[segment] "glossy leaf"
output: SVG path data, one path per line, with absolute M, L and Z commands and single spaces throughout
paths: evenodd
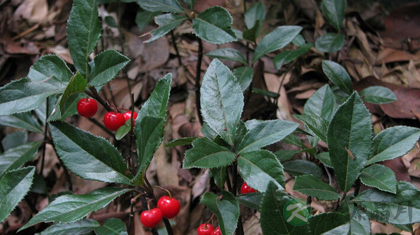
M 238 67 L 240 68 L 236 68 L 233 72 L 234 75 L 238 81 L 241 87 L 241 89 L 243 92 L 248 88 L 252 81 L 254 71 L 253 70 L 251 67 Z
M 89 86 L 102 86 L 110 81 L 128 64 L 130 60 L 125 56 L 114 50 L 107 50 L 102 52 L 95 57 L 93 61 L 94 66 L 91 68 L 91 72 L 89 76 Z
M 58 223 L 53 225 L 49 227 L 39 234 L 40 235 L 59 235 L 78 234 L 84 234 L 88 233 L 92 231 L 96 228 L 100 226 L 100 225 L 97 221 L 89 219 L 86 219 L 82 220 L 70 223 Z
M 211 43 L 216 44 L 222 44 L 234 41 L 238 40 L 237 39 L 231 27 L 233 20 L 230 14 L 224 7 L 215 6 L 207 9 L 201 13 L 197 15 L 197 17 L 192 20 L 192 27 L 195 34 L 200 38 Z
M 347 5 L 347 4 L 346 0 L 323 0 L 321 4 L 321 9 L 323 14 L 333 27 L 340 31 L 344 18 L 344 12 Z
M 16 128 L 24 129 L 29 131 L 41 133 L 42 131 L 41 127 L 35 118 L 30 112 L 25 112 L 27 113 L 20 113 L 12 115 L 4 116 L 0 116 L 0 125 L 4 126 L 8 126 Z
M 326 84 L 315 92 L 307 101 L 304 106 L 304 114 L 313 115 L 320 117 L 321 117 L 327 121 L 331 121 L 332 117 L 334 116 L 335 112 L 338 107 L 336 99 L 333 93 L 328 84 Z
M 45 100 L 48 96 L 62 92 L 63 88 L 60 86 L 45 82 L 34 82 L 27 78 L 22 78 L 22 79 L 11 82 L 4 86 L 0 88 L 0 116 L 8 115 L 30 111 L 35 109 L 41 105 Z M 49 81 L 55 81 L 54 77 Z
M 396 179 L 393 171 L 387 167 L 382 165 L 381 165 L 374 164 L 364 169 L 363 170 L 360 179 L 362 183 L 368 186 L 374 187 L 383 191 L 394 193 L 396 193 L 396 187 L 397 181 Z
M 247 184 L 251 187 L 255 189 L 260 192 L 264 192 L 267 188 L 269 182 L 272 181 L 276 184 L 278 188 L 283 189 L 284 181 L 284 177 L 283 167 L 277 159 L 274 154 L 268 151 L 262 150 L 257 151 L 244 153 L 237 158 L 239 172 Z
M 371 224 L 369 219 L 367 215 L 360 209 L 356 207 L 351 203 L 349 203 L 349 207 L 350 225 L 350 229 L 349 234 L 356 235 L 362 235 L 371 234 Z
M 4 151 L 8 151 L 8 150 L 18 146 L 23 145 L 27 142 L 28 136 L 27 132 L 24 130 L 18 130 L 20 131 L 15 131 L 10 133 L 1 140 L 1 142 Z
M 316 153 L 315 158 L 316 158 L 322 162 L 325 166 L 332 168 L 332 165 L 330 156 L 329 152 L 325 152 L 317 154 Z
M 266 146 L 280 141 L 287 136 L 295 131 L 299 124 L 293 122 L 281 120 L 271 120 L 269 121 L 265 121 L 260 123 L 248 132 L 243 139 L 238 149 L 238 153 L 240 154 L 253 151 L 258 150 Z
M 322 177 L 323 173 L 322 169 L 316 164 L 306 160 L 299 159 L 290 161 L 283 163 L 284 171 L 285 171 L 291 175 L 296 176 L 307 175 L 311 175 L 315 176 L 319 178 Z
M 162 37 L 168 33 L 170 31 L 179 25 L 186 20 L 187 20 L 187 17 L 183 15 L 177 15 L 170 13 L 166 14 L 163 14 L 155 17 L 155 22 L 160 27 L 150 32 L 151 36 L 145 43 L 149 43 L 154 41 Z
M 283 51 L 275 56 L 273 59 L 273 63 L 276 69 L 279 70 L 280 70 L 283 65 L 291 62 L 292 61 L 308 52 L 313 45 L 311 44 L 313 43 L 308 43 L 308 44 L 302 47 L 295 50 L 287 50 Z
M 360 94 L 364 101 L 371 103 L 378 104 L 384 104 L 393 102 L 397 100 L 397 98 L 393 92 L 388 88 L 381 86 L 373 86 L 366 88 L 361 91 Z
M 317 137 L 319 137 L 322 141 L 327 142 L 327 140 L 328 122 L 324 119 L 323 118 L 316 115 L 313 115 L 304 114 L 300 115 L 294 115 L 295 118 L 303 122 L 307 128 L 308 127 Z
M 344 224 L 348 223 L 348 218 L 344 215 L 340 213 L 321 213 L 319 214 L 314 216 L 310 219 L 309 223 L 312 235 L 313 234 L 322 234 Z
M 420 129 L 412 127 L 402 126 L 393 126 L 395 127 L 388 128 L 382 131 L 374 137 L 373 142 L 372 150 L 367 164 L 370 164 L 387 160 L 393 159 L 404 155 L 414 147 L 420 137 Z
M 110 143 L 102 137 L 95 136 L 88 132 L 81 130 L 66 123 L 58 122 L 51 122 L 50 125 L 51 132 L 55 147 L 58 155 L 63 162 L 65 166 L 75 174 L 84 179 L 115 183 L 121 183 L 130 185 L 131 175 L 119 151 Z
M 165 147 L 169 148 L 172 147 L 187 145 L 191 145 L 193 141 L 200 137 L 182 137 L 184 138 L 174 139 L 169 142 L 170 143 L 165 144 Z
M 90 213 L 102 209 L 116 198 L 127 192 L 131 191 L 131 189 L 113 188 L 102 188 L 83 195 L 65 195 L 57 198 L 41 211 L 37 214 L 27 223 L 17 231 L 21 231 L 25 229 L 41 222 L 58 222 L 65 223 L 74 222 L 81 219 Z
M 210 169 L 211 171 L 214 182 L 219 188 L 223 188 L 225 184 L 227 175 L 226 168 L 228 167 L 224 166 L 223 167 L 213 168 Z
M 204 75 L 200 91 L 201 93 L 201 112 L 205 122 L 209 125 L 208 126 L 224 139 L 228 144 L 233 145 L 234 143 L 237 126 L 240 119 L 244 103 L 244 98 L 239 83 L 233 75 L 229 68 L 224 65 L 218 60 L 215 58 L 209 66 L 205 75 Z
M 295 182 L 293 186 L 293 190 L 296 191 L 300 192 L 306 195 L 314 197 L 320 200 L 336 200 L 340 198 L 341 197 L 332 186 L 323 182 L 319 178 L 312 175 L 304 175 L 296 177 Z M 302 168 L 304 167 L 303 165 Z
M 212 58 L 224 59 L 233 61 L 245 64 L 246 65 L 248 64 L 246 60 L 242 54 L 237 50 L 232 48 L 222 48 L 206 53 L 205 55 Z
M 237 224 L 240 213 L 239 208 L 239 203 L 231 193 L 226 191 L 222 191 L 222 198 L 215 194 L 208 192 L 204 194 L 200 202 L 201 203 L 207 206 L 209 210 L 213 212 L 217 216 L 217 220 L 219 224 L 222 234 L 227 235 L 233 235 L 236 229 Z
M 73 5 L 67 25 L 67 29 L 68 47 L 76 69 L 84 76 L 89 73 L 88 66 L 88 57 L 94 49 L 101 35 L 102 26 L 98 16 L 98 11 L 97 0 L 74 0 Z
M 252 209 L 259 210 L 260 210 L 261 206 L 261 202 L 262 200 L 263 194 L 259 192 L 252 192 L 254 193 L 241 194 L 236 197 L 240 204 L 244 205 Z
M 132 127 L 130 126 L 132 125 L 127 125 L 125 124 L 123 125 L 116 131 L 115 136 L 116 140 L 120 140 L 126 136 L 130 131 Z
M 119 219 L 117 218 L 108 218 L 102 226 L 95 228 L 95 233 L 98 235 L 128 235 L 125 223 Z
M 25 163 L 33 159 L 36 155 L 38 151 L 38 148 L 41 146 L 42 142 L 38 141 L 37 142 L 33 142 L 15 147 L 8 150 L 1 154 L 0 155 L 0 177 L 4 175 L 7 171 L 14 170 L 20 167 Z
M 64 60 L 56 55 L 44 55 L 37 60 L 31 67 L 27 77 L 33 81 L 44 81 L 53 77 L 59 81 L 65 83 L 69 82 L 73 75 L 71 71 L 68 67 Z
M 166 12 L 183 13 L 183 9 L 179 3 L 178 0 L 137 0 L 137 2 L 140 6 L 143 9 L 151 12 L 155 12 L 159 11 Z
M 330 61 L 324 60 L 322 63 L 322 67 L 323 71 L 327 77 L 343 91 L 348 94 L 350 95 L 352 93 L 353 89 L 352 85 L 352 81 L 349 75 L 345 69 L 340 65 L 339 64 L 332 61 Z
M 33 177 L 35 172 L 35 167 L 27 167 L 8 172 L 0 178 L 0 222 L 6 219 L 18 204 L 22 200 L 29 190 L 32 184 Z
M 198 168 L 213 168 L 225 166 L 231 163 L 235 160 L 235 154 L 231 152 L 228 148 L 221 146 L 206 138 L 201 138 L 194 140 L 192 144 L 194 147 L 186 151 L 183 163 L 183 168 L 187 169 L 195 167 Z
M 284 213 L 286 206 L 288 202 L 295 199 L 291 198 L 282 188 L 278 188 L 274 182 L 270 182 L 266 191 L 263 197 L 261 205 L 261 226 L 263 234 L 276 235 L 285 235 L 283 234 L 291 235 L 310 234 L 308 223 L 300 226 L 295 226 L 286 221 L 289 219 L 293 219 L 292 216 Z M 310 212 L 302 208 L 302 210 L 291 208 L 293 210 L 305 218 L 302 214 Z
M 364 105 L 359 95 L 355 92 L 350 96 L 348 100 L 339 107 L 328 129 L 328 144 L 331 161 L 336 174 L 337 179 L 342 190 L 346 192 L 350 189 L 362 170 L 366 163 L 372 146 L 372 142 L 371 138 L 372 132 L 372 126 L 371 117 L 369 112 Z
M 265 36 L 263 38 L 259 43 L 255 50 L 254 57 L 253 55 L 252 63 L 256 62 L 259 59 L 266 54 L 282 48 L 288 44 L 299 34 L 302 29 L 300 26 L 280 26 Z
M 344 44 L 344 35 L 335 33 L 327 33 L 318 38 L 315 42 L 315 47 L 318 51 L 328 53 L 336 52 L 341 50 Z

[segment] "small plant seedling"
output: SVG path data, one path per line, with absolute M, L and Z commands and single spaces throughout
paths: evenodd
M 77 110 L 80 115 L 84 117 L 89 118 L 93 117 L 96 113 L 98 108 L 97 101 L 91 98 L 87 97 L 88 98 L 83 98 L 78 101 L 77 106 Z
M 116 112 L 107 112 L 104 117 L 104 124 L 106 128 L 112 131 L 115 131 L 119 129 L 119 127 L 120 127 L 125 124 L 125 119 L 123 114 Z
M 145 227 L 148 228 L 153 228 L 157 226 L 159 224 L 163 217 L 162 212 L 159 208 L 154 208 L 150 210 L 143 211 L 140 216 L 140 220 Z
M 197 235 L 212 235 L 212 234 L 214 230 L 213 226 L 212 225 L 207 223 L 204 223 L 200 225 L 197 230 Z

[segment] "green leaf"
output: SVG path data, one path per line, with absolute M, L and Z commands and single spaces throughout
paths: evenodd
M 266 54 L 282 48 L 288 44 L 299 34 L 302 29 L 300 26 L 280 26 L 265 36 L 263 38 L 258 45 L 255 50 L 254 57 L 253 55 L 252 63 L 256 62 L 259 59 Z
M 230 14 L 225 8 L 219 6 L 215 6 L 207 9 L 201 13 L 197 15 L 197 17 L 192 20 L 192 25 L 194 33 L 200 38 L 211 43 L 216 44 L 222 44 L 234 41 L 238 40 L 237 39 L 231 27 L 233 20 Z
M 254 88 L 252 89 L 252 93 L 257 94 L 258 94 L 271 98 L 277 99 L 281 96 L 277 93 L 275 93 L 264 89 Z
M 118 28 L 118 25 L 115 20 L 113 16 L 108 15 L 108 16 L 105 17 L 104 20 L 107 25 L 112 28 Z
M 152 12 L 163 11 L 161 12 L 165 12 L 184 13 L 183 9 L 177 0 L 137 0 L 137 2 L 140 6 L 142 8 L 145 10 Z
M 306 147 L 300 139 L 300 138 L 296 136 L 296 135 L 292 133 L 285 137 L 282 141 L 283 142 L 287 144 L 294 145 L 303 149 L 307 148 Z
M 87 95 L 84 93 L 76 93 L 72 95 L 71 95 L 61 109 L 61 120 L 65 120 L 65 119 L 74 115 L 78 113 L 77 110 L 77 104 L 80 99 L 85 98 L 86 98 Z
M 179 146 L 187 145 L 191 145 L 193 141 L 200 137 L 182 137 L 184 138 L 175 139 L 170 141 L 169 143 L 165 144 L 165 147 L 169 148 Z
M 30 112 L 25 112 L 27 113 L 20 113 L 12 115 L 4 116 L 0 116 L 0 125 L 4 126 L 8 126 L 12 127 L 19 128 L 34 132 L 42 133 L 42 131 L 41 127 L 35 118 Z
M 292 41 L 292 43 L 296 46 L 300 47 L 304 46 L 306 42 L 302 35 L 300 34 L 298 34 Z
M 279 188 L 283 189 L 284 181 L 284 174 L 283 167 L 274 154 L 268 151 L 262 150 L 257 151 L 244 153 L 237 159 L 239 172 L 247 184 L 251 187 L 255 189 L 260 192 L 265 192 L 270 181 L 273 181 L 277 186 Z
M 36 155 L 38 151 L 38 148 L 41 146 L 42 142 L 38 141 L 37 142 L 33 142 L 15 147 L 8 150 L 0 155 L 0 177 L 2 176 L 6 173 L 11 170 L 14 170 L 20 167 L 25 163 L 33 159 Z
M 397 100 L 397 98 L 393 92 L 388 88 L 381 86 L 372 86 L 362 90 L 359 95 L 367 102 L 377 104 L 384 104 L 393 102 Z
M 221 232 L 225 235 L 233 235 L 236 229 L 237 224 L 240 213 L 239 208 L 239 203 L 231 193 L 226 191 L 222 191 L 222 198 L 220 199 L 218 195 L 208 192 L 204 194 L 200 202 L 202 204 L 206 205 L 210 211 L 212 211 L 217 217 L 217 218 Z
M 248 37 L 253 41 L 257 38 L 261 28 L 266 16 L 265 8 L 263 4 L 259 2 L 258 2 L 254 4 L 245 12 L 245 23 L 247 27 L 249 30 L 253 29 L 252 32 L 252 37 Z
M 243 64 L 246 65 L 248 64 L 246 60 L 242 54 L 237 50 L 232 48 L 222 48 L 206 53 L 205 55 L 212 58 L 224 59 L 238 62 Z
M 363 170 L 361 174 L 360 179 L 362 183 L 368 186 L 374 187 L 387 192 L 396 193 L 396 187 L 397 181 L 396 179 L 393 171 L 387 167 L 382 165 L 381 165 L 374 164 L 364 169 Z
M 27 167 L 8 172 L 0 178 L 0 222 L 6 219 L 18 204 L 22 200 L 29 190 L 32 184 L 33 177 L 35 172 L 35 167 Z
M 340 213 L 321 213 L 319 214 L 314 216 L 310 219 L 309 223 L 312 235 L 313 234 L 322 234 L 344 224 L 348 223 L 348 218 L 344 215 Z
M 117 218 L 108 218 L 102 226 L 95 228 L 95 233 L 98 235 L 128 235 L 126 228 L 126 226 L 124 222 Z
M 340 198 L 341 197 L 332 186 L 323 182 L 319 178 L 312 175 L 303 175 L 297 177 L 293 186 L 293 190 L 296 191 L 303 193 L 303 194 L 317 198 L 319 200 L 336 200 Z M 302 168 L 306 166 L 301 166 Z
M 328 84 L 326 84 L 315 92 L 307 101 L 304 106 L 304 114 L 308 114 L 308 115 L 321 117 L 327 121 L 330 122 L 334 115 L 336 110 L 338 107 L 336 99 L 333 93 Z
M 251 67 L 238 67 L 240 68 L 236 68 L 233 72 L 234 75 L 238 81 L 241 87 L 242 92 L 243 92 L 248 88 L 252 81 L 254 71 L 253 70 Z
M 155 12 L 146 11 L 141 9 L 137 12 L 135 21 L 140 31 L 143 31 L 146 26 L 155 18 L 153 17 L 160 15 L 162 12 L 159 11 Z
M 340 51 L 344 44 L 344 35 L 335 33 L 328 33 L 324 35 L 323 35 L 316 40 L 315 43 L 315 47 L 318 51 L 322 52 L 329 53 Z
M 298 200 L 291 198 L 285 191 L 281 190 L 283 188 L 278 188 L 274 182 L 270 182 L 266 191 L 263 197 L 261 205 L 261 226 L 263 234 L 276 235 L 294 235 L 311 234 L 309 230 L 308 224 L 304 224 L 300 226 L 296 226 L 286 221 L 290 218 L 292 223 L 296 220 L 304 223 L 305 221 L 296 216 L 292 217 L 294 215 L 291 213 L 297 213 L 302 217 L 307 219 L 310 215 L 310 210 L 304 208 L 305 204 L 303 204 Z M 294 208 L 292 207 L 291 210 L 287 210 L 288 206 L 293 206 L 291 205 L 299 205 L 299 207 Z
M 88 68 L 88 58 L 94 49 L 101 35 L 102 26 L 98 16 L 98 11 L 97 0 L 74 0 L 73 5 L 67 25 L 67 29 L 68 47 L 76 69 L 84 76 L 89 73 Z
M 204 75 L 200 91 L 201 93 L 201 112 L 205 122 L 230 145 L 234 145 L 235 136 L 238 123 L 239 122 L 244 104 L 244 98 L 239 83 L 229 69 L 218 60 L 214 59 L 209 66 L 205 75 Z
M 290 159 L 296 154 L 300 152 L 301 151 L 295 150 L 280 150 L 274 153 L 279 161 L 281 162 L 286 161 Z
M 340 65 L 339 64 L 332 61 L 330 61 L 324 60 L 322 63 L 322 67 L 323 71 L 327 77 L 343 91 L 349 95 L 353 93 L 352 81 L 349 75 L 345 69 Z
M 384 222 L 399 225 L 416 223 L 420 221 L 420 192 L 415 186 L 407 182 L 401 181 L 397 183 L 397 193 L 395 194 L 385 192 L 375 189 L 369 189 L 361 193 L 355 198 L 352 201 L 363 207 L 371 219 L 374 219 L 380 222 Z
M 303 122 L 305 125 L 307 127 L 320 139 L 325 142 L 327 142 L 327 138 L 328 124 L 329 124 L 326 120 L 319 116 L 313 115 L 303 114 L 301 115 L 294 115 L 295 118 Z
M 225 166 L 231 163 L 235 160 L 235 154 L 231 152 L 228 148 L 221 146 L 206 138 L 201 138 L 194 140 L 192 144 L 194 147 L 186 151 L 183 163 L 183 168 L 187 169 L 195 167 L 200 168 L 213 168 Z
M 155 17 L 155 21 L 158 26 L 159 24 L 159 28 L 156 29 L 150 32 L 150 33 L 152 37 L 148 39 L 145 43 L 149 43 L 154 41 L 162 37 L 168 33 L 170 31 L 179 25 L 183 22 L 188 19 L 186 16 L 182 15 L 177 15 L 170 13 L 161 15 Z
M 84 234 L 88 233 L 92 231 L 96 228 L 100 226 L 100 225 L 97 221 L 89 219 L 85 219 L 71 223 L 61 223 L 55 224 L 49 227 L 39 234 L 40 235 L 59 235 L 78 234 Z
M 125 56 L 114 50 L 107 50 L 102 52 L 95 57 L 93 62 L 95 66 L 90 70 L 92 70 L 89 77 L 89 86 L 101 86 L 107 83 L 113 79 L 121 70 L 123 68 L 128 64 L 130 60 Z
M 328 142 L 331 161 L 336 174 L 337 179 L 342 190 L 346 192 L 350 189 L 362 170 L 366 163 L 372 146 L 372 142 L 371 138 L 372 134 L 372 125 L 370 113 L 363 104 L 363 102 L 357 93 L 355 91 L 344 104 L 340 106 L 331 122 L 328 131 Z
M 349 207 L 350 225 L 350 229 L 349 234 L 354 235 L 362 235 L 371 234 L 371 226 L 370 221 L 367 215 L 363 211 L 356 207 L 351 203 L 348 203 Z
M 240 204 L 244 205 L 252 209 L 259 210 L 260 210 L 261 206 L 261 202 L 263 197 L 263 194 L 259 192 L 252 192 L 254 193 L 241 194 L 236 197 L 236 198 Z
M 316 154 L 315 157 L 316 158 L 321 161 L 324 165 L 328 167 L 333 168 L 332 165 L 330 156 L 329 152 L 321 152 L 323 153 Z
M 110 143 L 102 137 L 95 136 L 88 132 L 81 130 L 66 123 L 58 122 L 51 122 L 50 127 L 52 136 L 57 153 L 65 166 L 75 174 L 84 179 L 115 183 L 121 183 L 131 185 L 130 180 L 132 177 L 119 151 Z
M 227 175 L 226 170 L 226 166 L 222 166 L 224 167 L 212 168 L 210 169 L 212 174 L 213 180 L 214 178 L 214 183 L 220 188 L 224 188 L 224 187 L 226 180 Z
M 211 129 L 211 127 L 207 124 L 208 123 L 204 121 L 202 126 L 201 131 L 205 137 L 209 139 L 214 141 L 218 135 L 215 131 Z
M 319 178 L 323 176 L 323 170 L 316 164 L 312 162 L 305 160 L 297 159 L 299 160 L 294 160 L 286 162 L 283 163 L 284 171 L 294 176 L 307 175 L 311 175 L 315 176 Z
M 126 136 L 130 131 L 132 127 L 130 126 L 132 125 L 125 125 L 125 124 L 121 126 L 116 132 L 115 136 L 116 140 L 120 140 Z
M 367 164 L 370 164 L 387 160 L 393 159 L 404 155 L 414 147 L 418 140 L 420 136 L 420 129 L 412 127 L 402 126 L 393 126 L 395 127 L 388 128 L 382 131 L 376 136 L 374 137 L 373 142 L 372 150 L 368 160 Z
M 293 122 L 281 120 L 271 120 L 262 122 L 257 125 L 246 134 L 241 143 L 238 149 L 238 153 L 240 154 L 253 151 L 258 150 L 266 146 L 280 141 L 287 136 L 295 131 L 299 124 Z
M 279 70 L 280 70 L 283 65 L 291 62 L 292 61 L 308 52 L 313 46 L 312 43 L 309 43 L 304 46 L 298 49 L 294 50 L 286 50 L 276 55 L 273 59 L 273 63 L 276 69 Z
M 72 72 L 68 67 L 64 60 L 56 55 L 44 55 L 37 60 L 31 67 L 27 77 L 33 81 L 37 82 L 42 81 L 49 79 L 53 77 L 57 80 L 63 83 L 67 83 L 73 76 Z
M 0 88 L 0 116 L 13 114 L 30 111 L 35 109 L 41 105 L 45 100 L 48 96 L 62 92 L 63 88 L 60 86 L 45 82 L 34 82 L 27 78 L 22 78 L 22 79 L 11 82 L 4 86 Z M 56 81 L 53 77 L 50 81 Z
M 186 5 L 187 3 L 187 5 L 191 11 L 192 9 L 193 11 L 194 7 L 196 0 L 182 0 Z
M 341 225 L 328 231 L 324 233 L 321 234 L 323 235 L 329 235 L 348 234 L 350 229 L 350 224 L 348 223 Z
M 65 195 L 57 198 L 41 211 L 37 214 L 26 224 L 17 231 L 21 231 L 25 229 L 41 222 L 47 223 L 50 222 L 58 222 L 65 223 L 74 222 L 83 218 L 90 213 L 102 209 L 116 198 L 127 192 L 131 191 L 131 189 L 113 188 L 102 188 L 83 195 Z
M 344 18 L 344 14 L 347 4 L 346 0 L 323 0 L 321 4 L 321 9 L 323 14 L 333 27 L 340 31 Z
M 3 147 L 4 151 L 8 151 L 8 150 L 18 146 L 23 145 L 27 142 L 28 136 L 27 132 L 23 130 L 18 130 L 20 131 L 15 131 L 10 133 L 1 140 L 1 143 Z

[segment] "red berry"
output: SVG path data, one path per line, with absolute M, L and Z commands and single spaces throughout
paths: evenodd
M 153 228 L 157 226 L 162 219 L 162 212 L 159 208 L 155 208 L 147 211 L 143 211 L 140 216 L 140 220 L 145 227 L 149 228 Z
M 130 110 L 129 112 L 125 112 L 124 115 L 123 113 L 125 121 L 129 120 L 130 119 L 131 119 L 132 114 Z M 136 125 L 135 124 L 135 121 L 138 115 L 136 112 L 133 112 L 133 119 L 132 126 Z
M 168 196 L 163 196 L 158 200 L 157 207 L 161 209 L 163 216 L 164 217 L 170 219 L 176 217 L 180 210 L 180 204 L 178 200 L 174 198 L 172 198 Z
M 220 228 L 221 227 L 217 227 L 212 233 L 211 235 L 222 235 Z
M 119 127 L 120 127 L 125 124 L 125 122 L 124 115 L 120 113 L 116 112 L 107 112 L 104 117 L 104 123 L 106 128 L 112 131 L 115 131 L 119 129 Z
M 77 110 L 80 115 L 84 117 L 89 118 L 95 115 L 97 111 L 97 101 L 91 98 L 83 98 L 79 100 L 77 104 Z
M 256 192 L 258 191 L 254 189 L 249 186 L 248 186 L 246 182 L 245 181 L 241 187 L 241 194 L 244 194 Z
M 204 223 L 200 225 L 197 230 L 197 235 L 212 235 L 212 233 L 214 229 L 212 225 L 210 224 Z

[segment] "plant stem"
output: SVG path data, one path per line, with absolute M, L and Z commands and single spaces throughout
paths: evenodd
M 197 37 L 198 45 L 199 45 L 198 52 L 198 56 L 196 70 L 195 86 L 196 102 L 196 107 L 197 113 L 199 120 L 200 124 L 203 125 L 203 118 L 202 118 L 200 110 L 201 110 L 200 97 L 200 86 L 201 70 L 201 66 L 203 54 L 203 48 L 202 41 L 201 39 Z
M 176 54 L 178 60 L 179 66 L 182 66 L 181 56 L 180 55 L 178 47 L 177 47 L 175 35 L 172 29 L 170 32 L 173 44 Z
M 99 127 L 103 130 L 108 134 L 111 136 L 114 136 L 114 133 L 113 133 L 107 129 L 98 121 L 94 118 L 88 118 L 89 122 L 90 121 Z
M 46 149 L 46 143 L 48 131 L 48 124 L 47 119 L 48 121 L 49 105 L 49 100 L 47 97 L 46 102 L 46 115 L 45 122 L 44 133 L 43 150 L 41 160 L 41 168 L 39 173 L 42 178 L 43 172 L 45 159 Z
M 354 197 L 356 197 L 359 193 L 361 184 L 360 179 L 360 178 L 356 180 L 355 184 Z
M 116 110 L 110 106 L 107 101 L 103 100 L 101 96 L 98 93 L 95 87 L 89 87 L 90 92 L 86 91 L 85 93 L 87 94 L 99 102 L 107 111 L 111 112 Z

